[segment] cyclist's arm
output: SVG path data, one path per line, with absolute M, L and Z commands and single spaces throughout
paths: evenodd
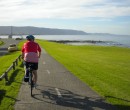
M 39 52 L 38 55 L 39 59 L 41 55 L 41 52 Z
M 41 48 L 38 44 L 38 49 L 37 47 L 38 51 L 38 56 L 40 59 L 41 53 Z

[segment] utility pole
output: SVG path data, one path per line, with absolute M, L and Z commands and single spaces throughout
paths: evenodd
M 12 39 L 13 33 L 13 27 L 12 26 L 10 27 L 11 29 L 10 28 L 11 32 L 9 36 L 7 37 Z

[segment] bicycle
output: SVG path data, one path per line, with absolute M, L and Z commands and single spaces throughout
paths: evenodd
M 32 70 L 33 72 L 32 65 L 34 64 L 29 64 L 29 67 L 26 69 L 28 69 L 29 77 L 29 82 L 28 82 L 30 86 L 31 91 L 29 92 L 31 92 L 31 96 L 34 96 L 32 94 L 33 86 L 34 86 L 32 78 L 33 77 Z

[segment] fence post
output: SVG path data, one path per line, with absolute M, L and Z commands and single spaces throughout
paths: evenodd
M 6 70 L 7 71 L 0 76 L 0 81 L 4 78 L 5 78 L 6 84 L 7 84 L 9 80 L 8 79 L 8 72 L 13 68 L 14 71 L 16 67 L 14 66 L 18 65 L 18 60 L 21 61 L 21 55 L 19 55 L 15 61 L 14 60 L 13 64 Z
M 19 61 L 21 61 L 21 55 L 19 55 L 18 59 L 19 57 Z
M 15 60 L 13 63 L 13 68 L 15 71 Z
M 6 71 L 5 73 L 5 78 L 4 76 L 5 80 L 5 85 L 8 85 L 9 83 L 8 77 L 8 73 Z
M 16 65 L 18 65 L 18 59 L 16 59 Z
M 4 75 L 5 73 L 5 81 L 8 81 L 8 75 L 7 74 L 9 73 L 5 72 Z

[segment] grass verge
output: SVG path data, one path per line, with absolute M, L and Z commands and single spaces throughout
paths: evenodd
M 0 40 L 0 46 L 4 44 L 4 42 Z
M 0 80 L 0 110 L 13 110 L 14 108 L 15 101 L 17 100 L 16 98 L 18 94 L 19 90 L 22 80 L 24 73 L 23 75 L 24 71 L 22 66 L 22 62 L 19 62 L 18 67 L 17 65 L 16 70 L 11 70 L 8 74 L 9 82 L 6 86 L 5 83 L 5 82 L 4 78 L 1 82 Z M 9 69 L 9 67 L 12 63 L 21 53 L 20 51 L 16 51 L 18 52 L 13 52 L 5 55 L 1 57 L 0 58 L 0 67 L 3 69 L 0 69 L 0 76 L 5 72 L 8 67 Z M 19 47 L 20 49 L 20 46 Z
M 113 47 L 97 46 L 73 46 L 55 43 L 51 42 L 43 41 L 38 40 L 37 42 L 52 56 L 58 61 L 64 65 L 68 70 L 74 74 L 81 80 L 87 84 L 94 90 L 102 96 L 110 103 L 117 106 L 118 107 L 123 110 L 124 109 L 130 109 L 130 60 L 130 48 Z

